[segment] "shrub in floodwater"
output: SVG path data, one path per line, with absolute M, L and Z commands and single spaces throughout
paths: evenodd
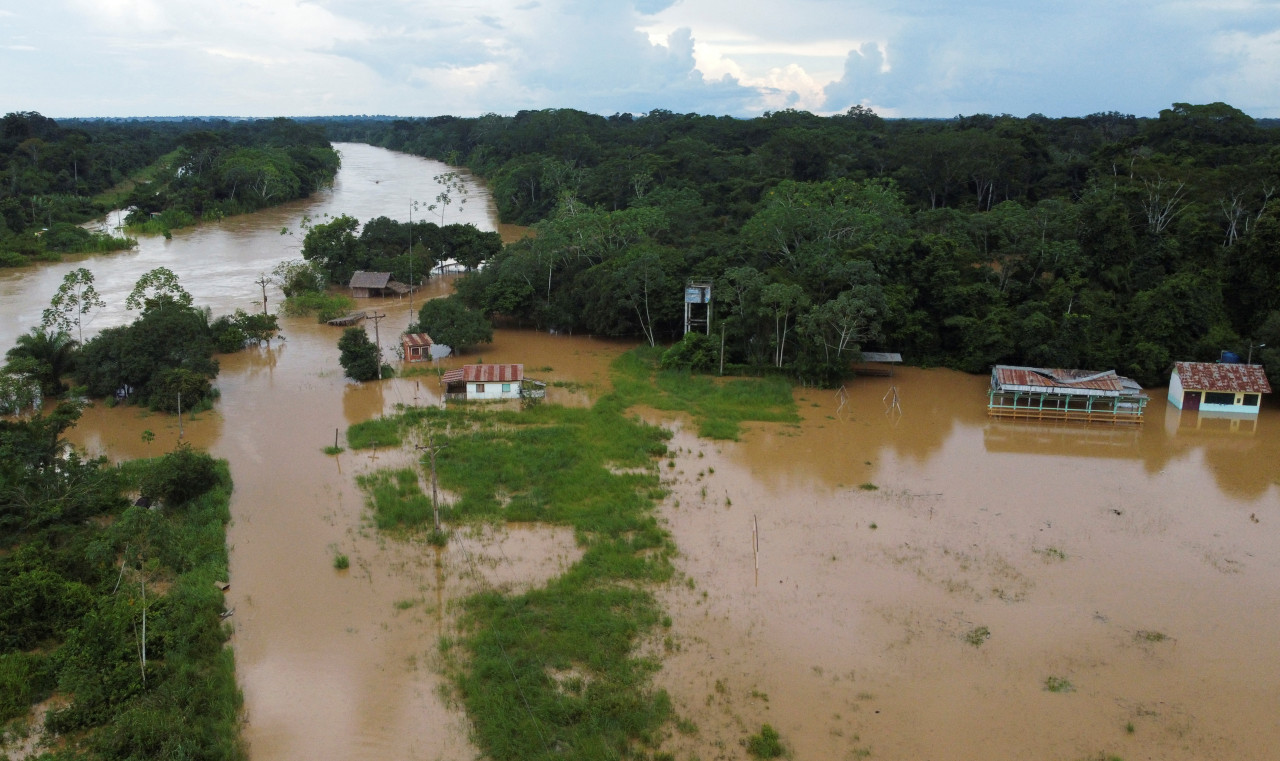
M 981 646 L 991 635 L 989 628 L 985 626 L 979 626 L 966 633 L 963 638 L 967 643 L 975 647 Z
M 781 742 L 779 733 L 769 724 L 763 724 L 760 733 L 749 737 L 745 743 L 749 754 L 758 759 L 770 759 L 782 757 L 785 753 L 785 749 Z
M 335 555 L 333 563 L 335 569 L 340 570 L 345 570 L 349 568 L 349 559 L 347 555 L 339 553 L 340 554 Z
M 1075 688 L 1069 680 L 1063 677 L 1054 676 L 1050 676 L 1045 679 L 1043 688 L 1047 691 L 1058 693 L 1072 692 Z

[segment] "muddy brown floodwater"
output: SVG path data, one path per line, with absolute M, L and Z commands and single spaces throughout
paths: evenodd
M 844 404 L 830 391 L 796 390 L 801 424 L 750 424 L 739 443 L 698 440 L 680 418 L 653 418 L 674 429 L 675 468 L 662 467 L 673 493 L 659 509 L 679 548 L 679 581 L 659 591 L 673 624 L 644 646 L 664 659 L 657 684 L 669 691 L 685 731 L 672 731 L 664 746 L 679 759 L 745 759 L 741 741 L 769 722 L 798 759 L 1091 759 L 1107 753 L 1126 759 L 1264 759 L 1280 746 L 1280 402 L 1268 398 L 1257 422 L 1194 417 L 1168 408 L 1156 388 L 1142 428 L 1066 427 L 991 422 L 985 417 L 985 378 L 907 367 L 891 378 L 856 378 Z M 382 536 L 371 528 L 355 475 L 414 459 L 407 448 L 326 456 L 321 450 L 349 425 L 405 404 L 440 404 L 439 388 L 427 375 L 366 384 L 346 382 L 337 361 L 338 329 L 284 318 L 284 341 L 222 358 L 217 407 L 183 422 L 182 437 L 230 461 L 233 476 L 230 609 L 238 678 L 245 694 L 245 735 L 252 759 L 474 759 L 466 717 L 441 695 L 436 640 L 450 629 L 449 602 L 480 588 L 523 588 L 557 574 L 579 557 L 570 532 L 535 525 L 463 536 L 443 551 Z M 278 233 L 305 214 L 407 217 L 408 197 L 434 198 L 430 179 L 443 165 L 364 146 L 343 144 L 344 165 L 332 192 L 283 208 L 143 241 L 136 252 L 0 273 L 1 346 L 35 323 L 68 268 L 88 266 L 111 305 L 95 318 L 91 331 L 130 319 L 119 306 L 138 274 L 165 265 L 215 314 L 254 306 L 254 277 L 297 253 L 298 240 Z M 550 381 L 549 402 L 586 405 L 607 386 L 607 364 L 630 344 L 507 330 L 476 354 L 491 362 L 524 362 L 531 376 Z M 90 452 L 123 459 L 165 452 L 179 441 L 175 418 L 99 406 L 88 411 L 71 437 Z M 377 300 L 385 347 L 410 318 L 408 301 Z M 461 218 L 495 229 L 483 188 L 475 185 Z M 889 388 L 897 388 L 902 411 L 884 411 Z M 451 283 L 437 279 L 423 298 L 447 294 Z M 334 569 L 337 554 L 349 556 L 349 570 Z M 1050 678 L 1070 689 L 1046 691 Z

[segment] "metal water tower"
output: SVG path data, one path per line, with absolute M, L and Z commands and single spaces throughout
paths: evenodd
M 712 282 L 708 280 L 697 280 L 689 279 L 686 284 L 684 301 L 685 315 L 685 333 L 695 330 L 701 330 L 707 334 L 710 333 L 712 306 Z

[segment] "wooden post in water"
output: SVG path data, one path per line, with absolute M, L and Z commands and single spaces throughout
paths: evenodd
M 755 586 L 758 587 L 759 555 L 759 545 L 758 522 L 757 516 L 753 515 L 753 544 L 755 563 Z
M 441 529 L 438 505 L 438 484 L 436 462 L 436 452 L 449 445 L 434 445 L 432 428 L 427 427 L 428 446 L 415 445 L 415 450 L 424 450 L 428 451 L 431 473 L 431 484 L 434 525 L 437 532 Z
M 337 450 L 339 446 L 339 428 L 335 428 L 335 438 L 334 449 Z

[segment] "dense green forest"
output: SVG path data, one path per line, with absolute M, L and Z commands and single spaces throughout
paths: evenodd
M 56 259 L 60 254 L 116 250 L 133 245 L 127 238 L 83 230 L 78 224 L 116 208 L 134 208 L 128 221 L 141 231 L 162 232 L 203 219 L 245 212 L 305 196 L 332 182 L 340 161 L 319 128 L 284 119 L 248 121 L 206 120 L 71 120 L 60 123 L 32 112 L 13 112 L 0 119 L 0 266 L 17 266 L 33 260 Z
M 238 737 L 239 693 L 222 620 L 223 598 L 214 582 L 226 579 L 227 559 L 224 536 L 230 486 L 225 465 L 184 447 L 163 456 L 118 467 L 84 458 L 65 444 L 60 435 L 80 416 L 78 404 L 63 404 L 47 416 L 24 421 L 0 420 L 0 740 L 7 742 L 31 729 L 23 722 L 31 706 L 58 694 L 44 715 L 45 728 L 61 740 L 55 749 L 42 748 L 42 759 L 243 759 Z M 138 492 L 150 499 L 150 507 L 130 501 Z
M 1250 351 L 1280 381 L 1280 134 L 1229 105 L 1178 103 L 1151 119 L 1113 113 L 1067 118 L 974 115 L 945 120 L 887 120 L 860 106 L 830 118 L 788 109 L 750 120 L 665 112 L 605 117 L 564 109 L 464 118 L 333 120 L 325 123 L 331 139 L 366 142 L 467 166 L 488 181 L 504 221 L 533 225 L 532 237 L 505 250 L 459 284 L 459 297 L 475 308 L 538 327 L 673 341 L 683 329 L 683 286 L 690 277 L 714 281 L 715 333 L 723 331 L 728 360 L 739 365 L 780 368 L 810 382 L 835 382 L 859 348 L 901 351 L 910 363 L 948 365 L 977 373 L 998 362 L 1117 370 L 1150 385 L 1166 380 L 1173 360 L 1216 360 L 1221 350 Z

